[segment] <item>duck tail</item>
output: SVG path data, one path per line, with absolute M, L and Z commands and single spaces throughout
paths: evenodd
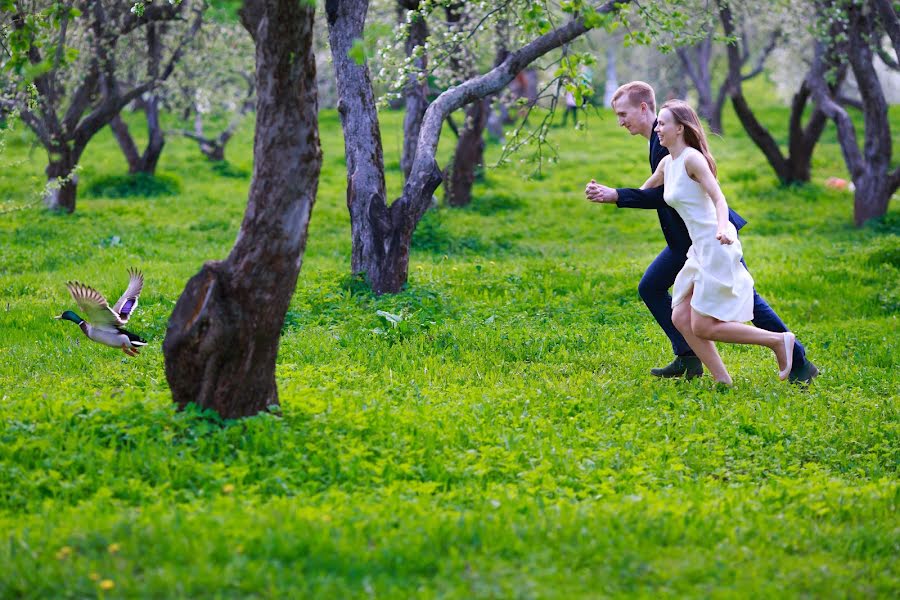
M 138 335 L 128 331 L 120 328 L 119 331 L 127 336 L 128 336 L 129 340 L 133 346 L 143 346 L 149 343 Z

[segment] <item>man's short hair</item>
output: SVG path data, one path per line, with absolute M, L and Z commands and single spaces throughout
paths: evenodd
M 655 113 L 656 109 L 655 93 L 652 86 L 642 81 L 632 81 L 621 86 L 616 90 L 611 100 L 611 105 L 614 105 L 621 98 L 626 97 L 627 101 L 634 106 L 639 106 L 642 102 L 647 104 L 648 108 Z

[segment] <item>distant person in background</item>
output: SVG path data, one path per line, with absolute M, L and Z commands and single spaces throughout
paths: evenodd
M 672 362 L 664 367 L 651 369 L 651 374 L 660 377 L 697 377 L 703 374 L 702 361 L 672 320 L 672 298 L 669 291 L 686 262 L 692 242 L 687 226 L 676 210 L 664 202 L 662 185 L 646 189 L 610 188 L 591 180 L 585 191 L 588 200 L 599 203 L 614 203 L 619 207 L 655 209 L 667 244 L 647 269 L 638 287 L 641 297 L 669 339 L 675 356 Z M 641 135 L 649 140 L 649 156 L 651 171 L 655 173 L 660 163 L 669 151 L 661 144 L 655 129 L 657 125 L 655 94 L 653 88 L 644 82 L 634 81 L 621 86 L 613 95 L 612 106 L 620 125 L 628 130 L 631 135 Z M 775 333 L 787 333 L 788 328 L 754 288 L 752 299 L 752 321 L 758 328 Z M 820 373 L 816 366 L 807 359 L 804 347 L 796 340 L 793 345 L 792 364 L 788 377 L 793 382 L 807 384 Z M 747 222 L 735 212 L 727 207 L 728 219 L 736 232 Z M 746 269 L 746 264 L 741 257 L 741 262 Z
M 587 97 L 583 95 L 580 106 L 573 91 L 567 91 L 565 97 L 566 108 L 561 126 L 566 126 L 570 112 L 573 117 L 573 124 L 577 127 L 578 121 L 578 109 L 583 107 L 587 102 Z M 584 88 L 592 89 L 593 71 L 586 65 L 582 65 L 579 70 L 579 74 L 577 83 Z
M 577 126 L 577 120 L 578 106 L 574 95 L 571 91 L 567 91 L 565 97 L 565 102 L 566 106 L 561 126 L 565 127 L 571 112 L 573 119 L 573 123 Z

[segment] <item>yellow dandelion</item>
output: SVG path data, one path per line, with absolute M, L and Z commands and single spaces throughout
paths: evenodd
M 108 551 L 110 554 L 114 554 L 120 551 L 120 545 L 117 543 L 113 543 L 108 546 Z
M 56 554 L 56 558 L 60 560 L 67 558 L 72 552 L 72 548 L 68 546 L 62 546 Z
M 229 483 L 222 486 L 222 492 L 225 494 L 230 494 L 235 490 L 235 486 L 234 485 Z
M 89 578 L 93 581 L 97 581 L 100 579 L 100 575 L 98 573 L 94 572 L 93 572 L 89 574 Z
M 112 580 L 108 579 L 103 579 L 99 584 L 100 589 L 106 591 L 112 590 L 115 586 L 115 584 Z

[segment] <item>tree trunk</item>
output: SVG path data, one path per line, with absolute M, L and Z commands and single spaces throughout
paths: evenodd
M 50 210 L 71 213 L 75 210 L 76 204 L 78 177 L 75 172 L 81 153 L 65 147 L 61 152 L 51 154 L 51 159 L 45 171 L 49 185 L 44 195 L 45 206 Z
M 300 269 L 322 160 L 318 134 L 315 62 L 312 48 L 314 5 L 294 0 L 246 0 L 239 15 L 256 43 L 257 119 L 254 146 L 254 170 L 246 211 L 236 243 L 226 260 L 209 262 L 188 283 L 171 316 L 163 346 L 166 374 L 176 404 L 181 408 L 192 402 L 228 418 L 249 416 L 279 404 L 274 372 L 281 329 Z
M 897 190 L 896 185 L 892 185 L 888 177 L 878 177 L 871 173 L 867 173 L 856 180 L 854 195 L 854 222 L 857 227 L 861 226 L 871 219 L 882 217 L 886 214 L 893 192 Z
M 416 70 L 410 74 L 405 91 L 404 140 L 401 161 L 401 168 L 404 174 L 404 181 L 409 176 L 415 154 L 421 123 L 428 105 L 427 96 L 427 56 L 423 51 L 421 56 L 412 60 Z M 405 46 L 407 57 L 411 57 L 416 47 L 424 47 L 429 34 L 426 21 L 418 14 L 410 24 L 409 34 Z M 401 0 L 400 4 L 409 11 L 418 9 L 420 2 L 416 0 Z
M 143 173 L 149 175 L 154 175 L 165 143 L 165 139 L 159 122 L 159 101 L 154 93 L 148 100 L 139 103 L 140 110 L 144 113 L 147 122 L 148 134 L 148 143 L 143 153 L 139 153 L 135 142 L 125 121 L 121 118 L 121 114 L 117 114 L 109 124 L 115 138 L 123 152 L 129 167 L 129 174 Z
M 483 167 L 483 158 L 485 145 L 483 135 L 485 129 L 490 108 L 490 98 L 473 101 L 467 108 L 465 122 L 456 146 L 454 157 L 445 176 L 446 195 L 445 199 L 448 205 L 457 207 L 466 206 L 472 201 L 472 189 L 476 176 L 477 170 Z

